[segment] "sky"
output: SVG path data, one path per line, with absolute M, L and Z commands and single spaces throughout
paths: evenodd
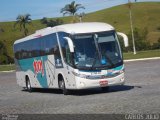
M 32 19 L 41 19 L 44 17 L 50 18 L 57 17 L 62 17 L 63 15 L 64 14 L 60 13 L 61 8 L 62 8 L 67 4 L 71 3 L 74 0 L 0 0 L 0 22 L 9 21 L 15 21 L 18 15 L 28 14 L 28 13 L 30 14 Z M 76 2 L 81 4 L 85 7 L 84 11 L 83 9 L 78 12 L 83 12 L 88 13 L 103 9 L 111 7 L 118 5 L 127 3 L 129 1 L 127 0 L 75 0 Z M 156 1 L 160 2 L 160 0 L 137 0 L 137 2 L 141 2 L 145 1 L 147 2 L 152 1 Z M 136 0 L 130 0 L 133 2 Z

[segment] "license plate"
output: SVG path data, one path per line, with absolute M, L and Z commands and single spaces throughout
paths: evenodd
M 106 80 L 101 81 L 99 82 L 100 86 L 107 86 L 108 85 L 108 81 Z

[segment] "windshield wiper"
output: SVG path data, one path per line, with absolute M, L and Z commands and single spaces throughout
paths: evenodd
M 96 51 L 93 63 L 91 67 L 90 67 L 92 70 L 95 65 L 97 60 L 97 53 Z
M 107 54 L 106 52 L 105 55 L 105 56 L 111 65 L 111 67 L 114 67 L 115 66 L 112 61 Z
M 93 63 L 91 67 L 92 70 L 95 64 L 96 64 L 97 58 L 97 53 L 98 55 L 99 60 L 101 60 L 102 56 L 101 56 L 98 44 L 98 35 L 96 34 L 94 34 L 94 41 L 96 49 L 96 52 L 95 57 Z
M 96 34 L 94 34 L 94 41 L 97 53 L 98 53 L 99 60 L 101 60 L 102 57 L 100 53 L 101 53 L 99 48 L 98 41 L 98 35 Z

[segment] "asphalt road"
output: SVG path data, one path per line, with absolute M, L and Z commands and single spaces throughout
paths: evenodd
M 70 95 L 65 96 L 58 90 L 48 90 L 36 89 L 33 93 L 29 93 L 25 91 L 20 87 L 16 83 L 15 72 L 9 73 L 0 73 L 0 114 L 5 114 L 7 113 L 12 114 L 22 114 L 20 113 L 30 114 L 37 113 L 35 114 L 43 113 L 47 113 L 78 114 L 88 114 L 97 113 L 95 114 L 103 113 L 107 114 L 112 113 L 118 114 L 129 113 L 160 113 L 160 60 L 149 60 L 147 61 L 131 62 L 125 63 L 126 70 L 125 79 L 126 77 L 126 82 L 124 86 L 118 86 L 110 88 L 109 92 L 103 92 L 99 89 L 81 90 L 83 91 L 74 92 Z

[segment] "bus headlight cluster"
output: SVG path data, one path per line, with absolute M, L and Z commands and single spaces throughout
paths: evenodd
M 87 79 L 101 79 L 101 77 L 102 75 L 97 76 L 99 75 L 91 76 L 92 75 L 79 74 L 73 71 L 72 73 L 76 76 L 79 77 Z
M 87 76 L 83 74 L 79 74 L 73 71 L 72 72 L 73 74 L 78 77 L 84 78 L 88 77 Z
M 114 72 L 103 75 L 90 75 L 80 74 L 73 71 L 72 72 L 74 76 L 75 74 L 75 76 L 87 79 L 102 79 L 115 77 L 123 73 L 124 73 L 124 69 L 116 71 L 114 71 Z

